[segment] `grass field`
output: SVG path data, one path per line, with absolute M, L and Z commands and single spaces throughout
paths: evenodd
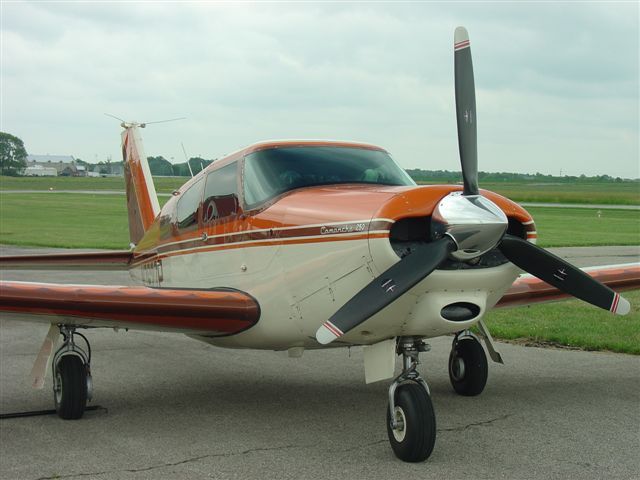
M 597 183 L 559 184 L 511 183 L 481 183 L 481 188 L 495 192 L 507 197 L 517 202 L 564 203 L 579 204 L 635 205 L 640 205 L 640 182 L 626 182 L 624 183 Z
M 575 208 L 537 207 L 526 208 L 534 218 L 538 235 L 538 244 L 545 247 L 556 246 L 585 246 L 608 245 L 640 245 L 640 212 L 631 210 Z
M 58 194 L 53 193 L 5 194 L 0 193 L 0 243 L 18 245 L 50 246 L 73 248 L 126 248 L 129 242 L 126 204 L 124 195 Z M 597 209 L 532 208 L 528 209 L 535 219 L 541 246 L 635 245 L 640 245 L 640 214 L 635 210 L 602 210 L 599 218 Z M 166 201 L 168 197 L 160 197 L 160 203 Z
M 640 182 L 627 182 L 625 183 L 559 184 L 494 183 L 481 184 L 482 188 L 494 191 L 518 202 L 571 203 L 602 204 L 640 205 Z M 0 176 L 0 190 L 48 190 L 52 188 L 56 190 L 124 190 L 124 179 L 120 177 L 99 178 L 51 177 L 42 178 L 36 177 L 10 177 Z M 188 179 L 184 177 L 153 177 L 158 193 L 169 193 L 183 184 Z
M 51 189 L 58 190 L 104 190 L 125 191 L 125 186 L 124 177 L 100 177 L 96 178 L 82 177 L 14 177 L 0 176 L 0 190 L 41 190 L 46 191 Z M 154 182 L 158 193 L 170 193 L 185 183 L 189 179 L 184 177 L 154 177 Z
M 579 348 L 586 350 L 603 350 L 640 355 L 640 290 L 622 293 L 632 306 L 631 312 L 625 316 L 614 315 L 578 300 L 494 310 L 487 315 L 486 322 L 493 336 L 497 338 L 527 343 L 554 344 Z

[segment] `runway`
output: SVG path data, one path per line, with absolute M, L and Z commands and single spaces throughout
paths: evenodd
M 430 385 L 439 426 L 435 451 L 426 463 L 406 464 L 395 459 L 387 443 L 385 422 L 387 382 L 365 385 L 361 349 L 306 352 L 301 359 L 290 359 L 284 353 L 222 350 L 179 335 L 98 330 L 89 332 L 95 354 L 92 366 L 95 388 L 94 403 L 107 409 L 88 412 L 81 421 L 63 421 L 52 415 L 0 421 L 0 478 L 14 479 L 77 478 L 118 479 L 198 478 L 234 479 L 299 478 L 425 478 L 637 478 L 640 466 L 640 358 L 628 355 L 535 348 L 498 344 L 507 365 L 490 364 L 489 383 L 480 397 L 459 397 L 450 388 L 447 372 L 450 337 L 431 340 L 432 351 L 422 356 L 421 371 Z M 30 389 L 28 374 L 48 327 L 3 319 L 0 324 L 0 413 L 53 408 L 50 378 L 42 392 Z M 582 266 L 638 261 L 638 247 L 596 247 L 588 249 L 558 249 L 554 252 Z M 129 283 L 125 273 L 2 272 L 3 279 L 70 282 Z M 16 253 L 22 249 L 0 248 L 2 254 Z

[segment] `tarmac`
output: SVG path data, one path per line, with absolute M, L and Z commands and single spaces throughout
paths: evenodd
M 433 454 L 425 463 L 407 464 L 396 459 L 388 444 L 385 422 L 388 382 L 364 385 L 361 348 L 306 352 L 299 360 L 278 352 L 224 350 L 179 335 L 130 331 L 92 330 L 94 398 L 90 405 L 101 406 L 78 421 L 64 421 L 52 415 L 0 420 L 0 479 L 104 479 L 213 478 L 217 479 L 454 478 L 546 479 L 551 478 L 638 478 L 640 474 L 640 357 L 627 355 L 529 347 L 497 343 L 506 365 L 491 364 L 486 390 L 478 397 L 460 397 L 452 391 L 446 370 L 451 338 L 432 339 L 432 351 L 422 355 L 421 373 L 429 382 L 437 418 L 437 439 Z M 50 377 L 44 390 L 31 390 L 28 376 L 48 326 L 4 319 L 0 321 L 0 414 L 53 408 Z M 3 271 L 2 279 L 97 283 L 130 283 L 126 272 L 17 272 Z M 585 249 L 553 249 L 558 254 L 581 266 L 638 261 L 639 247 L 597 247 Z M 0 248 L 0 254 L 23 253 L 24 249 Z

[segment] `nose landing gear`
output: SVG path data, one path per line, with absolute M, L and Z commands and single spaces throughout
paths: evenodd
M 75 326 L 59 325 L 60 333 L 63 337 L 63 344 L 55 353 L 52 363 L 54 401 L 57 414 L 64 419 L 78 419 L 82 417 L 85 410 L 87 401 L 91 400 L 92 394 L 92 379 L 90 371 L 91 351 L 90 344 L 85 336 L 77 332 Z M 85 348 L 80 347 L 76 342 L 76 338 L 81 338 L 85 344 Z
M 389 403 L 387 411 L 387 428 L 389 441 L 396 456 L 400 459 L 407 462 L 419 462 L 428 458 L 433 451 L 436 435 L 436 425 L 434 409 L 430 398 L 429 387 L 416 370 L 419 361 L 418 357 L 420 352 L 429 351 L 429 346 L 419 340 L 409 338 L 399 340 L 398 350 L 403 356 L 403 371 L 392 383 L 389 388 Z

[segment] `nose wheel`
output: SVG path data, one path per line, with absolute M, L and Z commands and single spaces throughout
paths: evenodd
M 484 389 L 487 381 L 488 373 L 488 367 L 486 355 L 482 346 L 476 337 L 466 332 L 455 337 L 449 359 L 449 378 L 454 389 L 458 394 L 466 396 L 475 396 L 480 394 Z
M 78 419 L 82 417 L 86 408 L 87 401 L 91 399 L 92 391 L 92 378 L 90 372 L 91 349 L 88 341 L 85 336 L 75 331 L 75 327 L 69 326 L 60 326 L 60 333 L 64 336 L 63 345 L 59 348 L 54 356 L 52 364 L 54 401 L 57 414 L 64 419 Z M 76 338 L 82 339 L 85 344 L 85 348 L 80 347 L 76 342 Z
M 436 434 L 436 424 L 435 415 L 429 392 L 428 386 L 416 370 L 419 352 L 428 350 L 428 346 L 421 342 L 400 340 L 398 348 L 403 357 L 403 371 L 389 387 L 389 404 L 387 410 L 387 429 L 389 441 L 393 451 L 398 458 L 407 462 L 418 462 L 426 460 L 432 452 L 435 444 Z

